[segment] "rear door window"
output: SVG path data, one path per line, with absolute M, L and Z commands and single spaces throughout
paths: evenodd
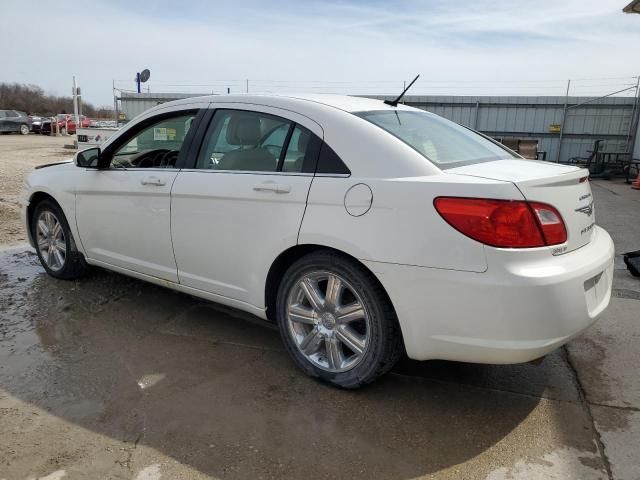
M 223 171 L 256 172 L 313 173 L 321 140 L 307 129 L 285 118 L 260 112 L 221 109 L 217 110 L 206 134 L 196 165 L 196 169 Z

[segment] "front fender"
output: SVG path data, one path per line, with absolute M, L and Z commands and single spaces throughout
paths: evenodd
M 75 202 L 78 177 L 84 170 L 77 167 L 72 163 L 66 163 L 39 170 L 34 170 L 26 179 L 20 197 L 22 219 L 30 245 L 35 247 L 30 228 L 30 215 L 33 211 L 34 203 L 38 201 L 45 196 L 52 198 L 61 208 L 65 216 L 78 250 L 85 254 L 77 227 Z

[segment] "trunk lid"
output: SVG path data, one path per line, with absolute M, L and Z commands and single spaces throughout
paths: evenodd
M 526 200 L 546 203 L 554 207 L 560 212 L 567 230 L 567 243 L 554 247 L 553 255 L 570 252 L 587 244 L 592 240 L 595 224 L 592 193 L 588 179 L 589 172 L 582 168 L 545 162 L 513 159 L 515 160 L 503 160 L 481 163 L 448 169 L 448 173 L 512 182 L 521 192 Z

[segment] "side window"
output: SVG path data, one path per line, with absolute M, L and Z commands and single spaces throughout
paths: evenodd
M 20 116 L 14 111 L 8 110 L 10 111 L 6 111 L 6 117 L 9 118 L 15 118 Z
M 115 168 L 174 168 L 184 141 L 196 116 L 195 111 L 188 114 L 182 112 L 178 115 L 163 119 L 144 128 L 138 132 L 123 145 L 117 148 L 112 157 L 111 166 Z
M 317 157 L 317 153 L 313 159 L 313 150 L 317 150 L 313 148 L 313 137 L 317 138 L 308 130 L 298 125 L 297 124 L 290 138 L 290 139 L 282 167 L 282 172 L 297 172 L 314 171 L 304 168 L 305 165 L 314 164 Z
M 350 175 L 351 173 L 349 169 L 331 147 L 325 143 L 323 143 L 321 148 L 316 171 L 317 174 L 329 174 Z
M 234 110 L 218 110 L 215 114 L 204 141 L 197 163 L 197 168 L 230 171 L 245 171 L 274 172 L 278 170 L 279 161 L 283 152 L 291 124 L 289 120 L 263 113 Z

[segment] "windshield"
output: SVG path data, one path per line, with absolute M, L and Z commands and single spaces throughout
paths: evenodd
M 448 120 L 426 112 L 400 110 L 386 111 L 357 112 L 356 115 L 382 128 L 410 146 L 436 165 L 441 168 L 450 168 L 468 164 L 504 159 L 518 158 L 499 145 L 468 129 Z

